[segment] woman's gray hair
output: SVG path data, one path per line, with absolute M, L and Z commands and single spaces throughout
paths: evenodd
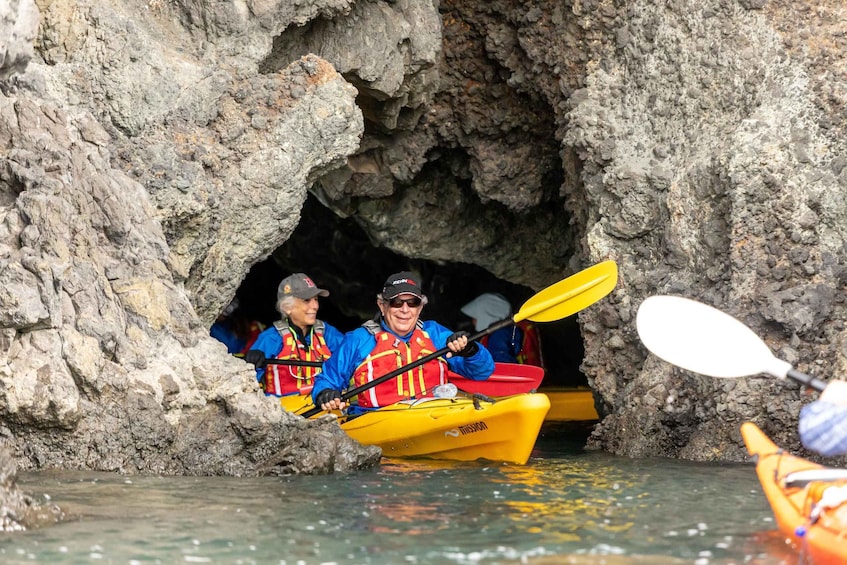
M 285 295 L 278 299 L 277 308 L 281 315 L 283 320 L 285 320 L 288 318 L 288 314 L 295 303 L 295 297 L 291 295 Z

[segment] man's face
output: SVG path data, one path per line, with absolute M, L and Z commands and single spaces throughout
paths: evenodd
M 415 327 L 423 306 L 420 298 L 410 293 L 405 293 L 387 301 L 378 301 L 378 306 L 388 327 L 395 333 L 402 336 L 411 332 Z

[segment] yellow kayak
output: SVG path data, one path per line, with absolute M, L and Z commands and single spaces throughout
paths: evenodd
M 380 446 L 385 457 L 412 457 L 466 461 L 481 459 L 524 465 L 529 458 L 550 405 L 548 396 L 536 393 L 527 393 L 485 400 L 466 397 L 447 399 L 426 398 L 413 401 L 405 401 L 354 417 L 340 417 L 341 428 L 350 436 L 363 444 Z M 310 397 L 290 396 L 281 398 L 281 403 L 287 410 L 297 413 L 312 407 Z
M 571 422 L 594 421 L 600 420 L 596 410 L 592 390 L 587 387 L 547 387 L 539 389 L 539 392 L 549 396 L 551 407 L 545 419 L 549 422 Z

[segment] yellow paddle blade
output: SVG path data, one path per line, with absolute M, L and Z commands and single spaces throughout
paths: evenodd
M 540 322 L 548 322 L 562 319 L 587 307 L 609 294 L 617 284 L 617 267 L 615 261 L 609 260 L 597 264 L 558 282 L 544 289 L 525 302 L 513 318 L 515 323 L 525 319 Z

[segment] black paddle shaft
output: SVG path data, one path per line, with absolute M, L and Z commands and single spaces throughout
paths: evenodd
M 266 359 L 266 364 L 270 364 L 287 365 L 294 366 L 317 367 L 322 367 L 323 363 L 322 361 L 310 361 L 291 359 Z
M 446 346 L 439 350 L 379 377 L 369 382 L 349 390 L 341 395 L 341 400 L 347 400 L 379 384 L 404 373 L 412 369 L 446 354 L 452 351 Z M 475 342 L 499 329 L 511 326 L 516 322 L 511 319 L 505 319 L 493 324 L 486 329 L 474 335 L 468 337 L 468 343 Z M 308 418 L 317 414 L 323 410 L 317 406 L 302 414 L 303 417 Z
M 819 392 L 822 392 L 826 386 L 826 382 L 793 369 L 788 369 L 787 376 L 792 379 Z

